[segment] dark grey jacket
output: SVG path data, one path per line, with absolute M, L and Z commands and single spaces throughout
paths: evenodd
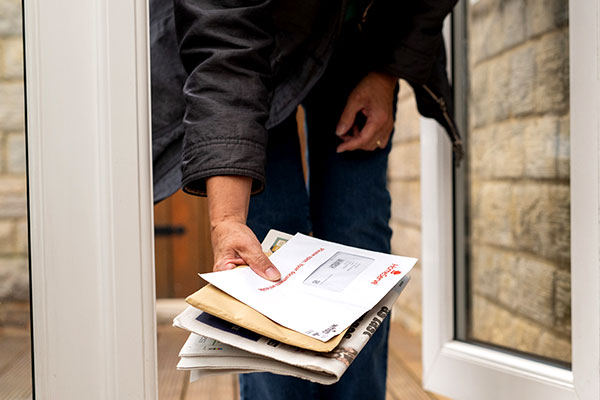
M 181 187 L 188 193 L 205 195 L 205 178 L 217 175 L 240 175 L 253 177 L 253 193 L 259 192 L 265 185 L 264 169 L 268 129 L 278 124 L 293 112 L 323 73 L 344 23 L 358 23 L 370 48 L 369 54 L 356 54 L 370 60 L 373 70 L 383 70 L 406 80 L 414 87 L 420 114 L 437 119 L 447 130 L 455 146 L 456 159 L 460 158 L 460 139 L 451 116 L 451 91 L 445 71 L 445 51 L 441 31 L 443 20 L 457 0 L 378 0 L 353 2 L 361 6 L 356 21 L 344 22 L 346 0 L 329 1 L 313 0 L 176 0 L 151 0 L 151 48 L 154 184 L 155 202 L 163 199 Z

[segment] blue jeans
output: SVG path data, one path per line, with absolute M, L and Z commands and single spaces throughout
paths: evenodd
M 385 253 L 390 253 L 391 230 L 389 224 L 391 199 L 386 186 L 387 162 L 392 140 L 385 148 L 372 151 L 354 151 L 337 154 L 335 149 L 341 141 L 335 134 L 335 129 L 349 93 L 364 74 L 364 69 L 347 67 L 354 61 L 346 56 L 353 54 L 342 50 L 340 56 L 331 61 L 327 71 L 303 102 L 306 113 L 309 177 L 308 185 L 304 183 L 295 116 L 291 117 L 269 132 L 266 172 L 266 190 L 251 199 L 248 220 L 248 224 L 261 242 L 269 229 L 276 229 L 293 234 L 297 232 L 313 233 L 314 237 Z M 386 383 L 389 318 L 387 318 L 341 379 L 335 385 L 321 385 L 300 379 L 266 373 L 245 374 L 240 376 L 241 400 L 344 399 L 385 399 Z

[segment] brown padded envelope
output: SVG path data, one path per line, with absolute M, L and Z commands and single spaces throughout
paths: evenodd
M 323 342 L 285 327 L 273 321 L 262 314 L 212 285 L 210 283 L 193 294 L 187 297 L 186 302 L 194 307 L 227 321 L 283 343 L 305 349 L 321 352 L 330 352 L 340 343 L 347 329 L 327 342 Z

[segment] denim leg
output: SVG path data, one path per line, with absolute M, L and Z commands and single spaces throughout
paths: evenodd
M 319 395 L 320 385 L 303 379 L 268 373 L 251 373 L 249 374 L 241 374 L 239 378 L 240 388 L 240 400 L 329 400 Z
M 292 234 L 299 232 L 307 234 L 311 231 L 308 197 L 302 171 L 301 156 L 295 116 L 292 116 L 281 124 L 269 131 L 269 137 L 267 151 L 266 178 L 265 192 L 251 197 L 247 223 L 261 242 L 270 229 L 277 229 Z M 241 374 L 239 379 L 241 400 L 305 400 L 316 399 L 316 384 L 296 378 L 266 373 L 253 373 L 251 374 Z
M 308 197 L 302 169 L 302 163 L 295 114 L 282 123 L 269 131 L 269 135 L 267 147 L 266 182 L 265 190 L 260 194 L 251 197 L 247 223 L 261 242 L 271 228 L 292 234 L 299 232 L 307 234 L 311 231 L 309 215 Z
M 270 134 L 267 165 L 267 187 L 265 193 L 251 199 L 249 225 L 261 239 L 271 227 L 292 233 L 310 231 L 309 212 L 314 236 L 348 245 L 389 253 L 391 236 L 389 224 L 391 201 L 387 188 L 387 160 L 391 145 L 371 152 L 356 151 L 337 154 L 335 150 L 340 141 L 335 134 L 335 129 L 349 93 L 365 73 L 356 51 L 355 41 L 349 40 L 341 45 L 326 72 L 303 103 L 306 111 L 309 160 L 309 197 L 299 189 L 300 185 L 291 171 L 301 168 L 299 162 L 290 160 L 300 151 L 276 153 L 281 141 L 288 143 L 284 148 L 291 148 L 290 136 L 285 140 Z M 312 399 L 335 400 L 384 399 L 386 388 L 389 318 L 386 319 L 340 380 L 335 385 L 321 385 L 295 378 L 266 373 L 240 374 L 241 400 L 308 400 Z
M 306 113 L 310 179 L 309 192 L 311 218 L 314 236 L 323 239 L 389 254 L 392 231 L 389 226 L 391 210 L 391 200 L 387 187 L 387 171 L 388 157 L 391 147 L 391 139 L 385 148 L 372 151 L 359 150 L 338 154 L 335 149 L 342 142 L 335 134 L 335 129 L 349 93 L 362 76 L 360 68 L 353 70 L 351 58 L 341 55 L 331 66 L 303 103 Z M 330 386 L 319 386 L 319 399 L 357 400 L 362 399 L 384 400 L 386 391 L 389 321 L 388 317 L 348 369 L 340 381 Z

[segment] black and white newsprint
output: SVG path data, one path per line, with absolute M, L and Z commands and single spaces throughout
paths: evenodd
M 338 381 L 390 312 L 394 303 L 411 278 L 406 274 L 378 304 L 351 325 L 339 345 L 331 352 L 321 353 L 284 344 L 213 316 L 190 306 L 174 319 L 173 325 L 191 332 L 179 355 L 178 369 L 191 370 L 191 381 L 207 375 L 254 372 L 267 372 L 298 377 L 322 384 L 332 384 Z M 333 289 L 337 288 L 338 283 L 331 283 Z

